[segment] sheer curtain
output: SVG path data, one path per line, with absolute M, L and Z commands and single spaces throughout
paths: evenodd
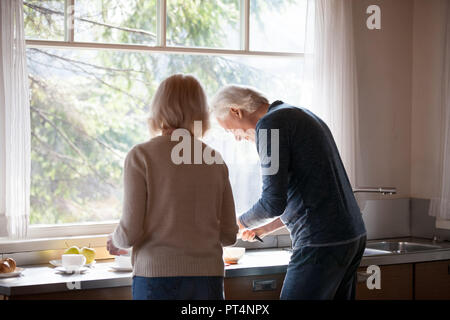
M 352 1 L 344 0 L 315 0 L 314 60 L 314 67 L 313 72 L 314 76 L 312 110 L 326 122 L 333 134 L 349 178 L 354 188 L 356 181 L 356 151 L 358 132 L 358 91 L 356 75 L 356 64 L 353 35 Z
M 431 201 L 429 213 L 432 216 L 443 219 L 450 220 L 450 3 L 447 7 L 446 20 L 446 29 L 444 62 L 443 66 L 442 99 L 442 135 L 441 139 L 442 143 L 441 148 L 441 178 L 439 192 Z
M 30 203 L 30 173 L 31 169 L 30 150 L 30 113 L 28 79 L 25 51 L 25 41 L 23 21 L 23 5 L 22 0 L 0 1 L 1 21 L 0 81 L 1 87 L 0 91 L 1 141 L 0 157 L 1 163 L 1 179 L 0 213 L 6 221 L 8 237 L 13 238 L 20 238 L 26 236 L 28 224 Z

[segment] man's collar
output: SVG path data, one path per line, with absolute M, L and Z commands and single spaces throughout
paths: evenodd
M 277 100 L 275 101 L 269 106 L 268 111 L 272 108 L 273 108 L 284 103 L 284 102 L 280 100 Z

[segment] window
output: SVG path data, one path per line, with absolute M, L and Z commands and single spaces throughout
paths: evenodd
M 65 0 L 24 0 L 24 26 L 26 35 L 30 39 L 55 40 L 64 40 L 64 24 L 65 18 L 64 14 L 65 8 Z
M 308 0 L 292 1 L 279 0 L 269 1 L 264 1 L 252 0 L 250 8 L 250 22 L 251 26 L 250 31 L 250 46 L 251 50 L 285 52 L 304 52 L 304 46 L 306 33 L 307 21 Z
M 156 34 L 157 18 L 156 12 L 157 6 L 157 0 L 142 1 L 138 0 L 76 0 L 74 10 L 74 40 L 81 42 L 122 43 L 127 43 L 155 45 L 157 36 Z
M 149 104 L 159 82 L 171 74 L 180 72 L 193 74 L 202 82 L 209 98 L 224 84 L 235 83 L 252 85 L 267 93 L 272 101 L 280 98 L 295 104 L 301 103 L 307 94 L 302 88 L 302 47 L 298 44 L 293 52 L 273 52 L 268 48 L 259 47 L 255 53 L 241 46 L 257 39 L 252 33 L 242 31 L 252 29 L 248 17 L 256 15 L 251 9 L 253 2 L 236 0 L 202 1 L 161 0 L 157 1 L 135 0 L 126 3 L 116 0 L 75 1 L 74 11 L 69 8 L 71 1 L 35 1 L 25 0 L 25 30 L 29 39 L 27 52 L 31 93 L 32 149 L 31 225 L 57 225 L 114 221 L 121 216 L 122 182 L 122 169 L 125 156 L 132 146 L 149 138 L 146 122 Z M 205 141 L 221 152 L 228 164 L 238 214 L 244 212 L 258 199 L 261 187 L 258 160 L 255 145 L 246 142 L 236 143 L 232 136 L 215 125 Z M 278 1 L 269 7 L 257 6 L 257 14 L 265 19 L 270 12 L 285 9 L 284 1 Z M 294 7 L 301 16 L 305 14 L 300 4 Z M 220 132 L 221 139 L 217 139 L 213 132 Z M 286 1 L 291 5 L 301 1 Z M 276 30 L 268 35 L 274 37 Z
M 239 4 L 239 0 L 209 0 L 197 1 L 167 0 L 167 30 L 168 44 L 176 46 L 219 48 L 239 49 L 240 15 Z

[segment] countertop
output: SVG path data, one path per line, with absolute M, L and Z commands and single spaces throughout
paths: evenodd
M 77 289 L 93 289 L 132 286 L 131 272 L 118 272 L 111 270 L 114 260 L 100 260 L 84 274 L 67 275 L 56 272 L 52 265 L 21 266 L 25 269 L 20 277 L 0 279 L 0 295 L 9 295 L 35 294 L 66 291 L 78 286 Z M 242 259 L 235 265 L 226 266 L 226 277 L 251 276 L 282 273 L 286 272 L 291 253 L 288 249 L 278 248 L 272 249 L 256 249 L 248 250 Z M 450 242 L 438 243 L 441 249 L 410 253 L 398 253 L 366 255 L 362 259 L 361 266 L 412 263 L 450 259 Z M 406 241 L 431 244 L 429 240 L 409 238 L 393 240 L 398 241 Z

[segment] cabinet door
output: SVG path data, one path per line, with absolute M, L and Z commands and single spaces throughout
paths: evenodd
M 358 282 L 356 290 L 356 300 L 409 300 L 413 299 L 413 264 L 400 264 L 398 265 L 394 265 L 380 266 L 381 276 L 381 289 L 368 289 L 366 281 L 362 282 Z M 367 267 L 362 267 L 357 270 L 365 274 Z
M 20 295 L 12 296 L 6 298 L 9 300 L 132 300 L 132 290 L 130 286 L 125 287 L 105 288 L 99 289 L 77 290 L 72 290 L 63 292 L 47 293 L 38 294 Z
M 224 283 L 225 299 L 230 300 L 275 300 L 279 299 L 282 286 L 285 274 L 272 274 L 274 275 L 254 276 L 245 276 L 241 277 L 225 278 Z
M 415 299 L 431 299 L 450 300 L 450 260 L 446 260 L 444 261 L 440 261 L 420 263 L 415 264 Z

